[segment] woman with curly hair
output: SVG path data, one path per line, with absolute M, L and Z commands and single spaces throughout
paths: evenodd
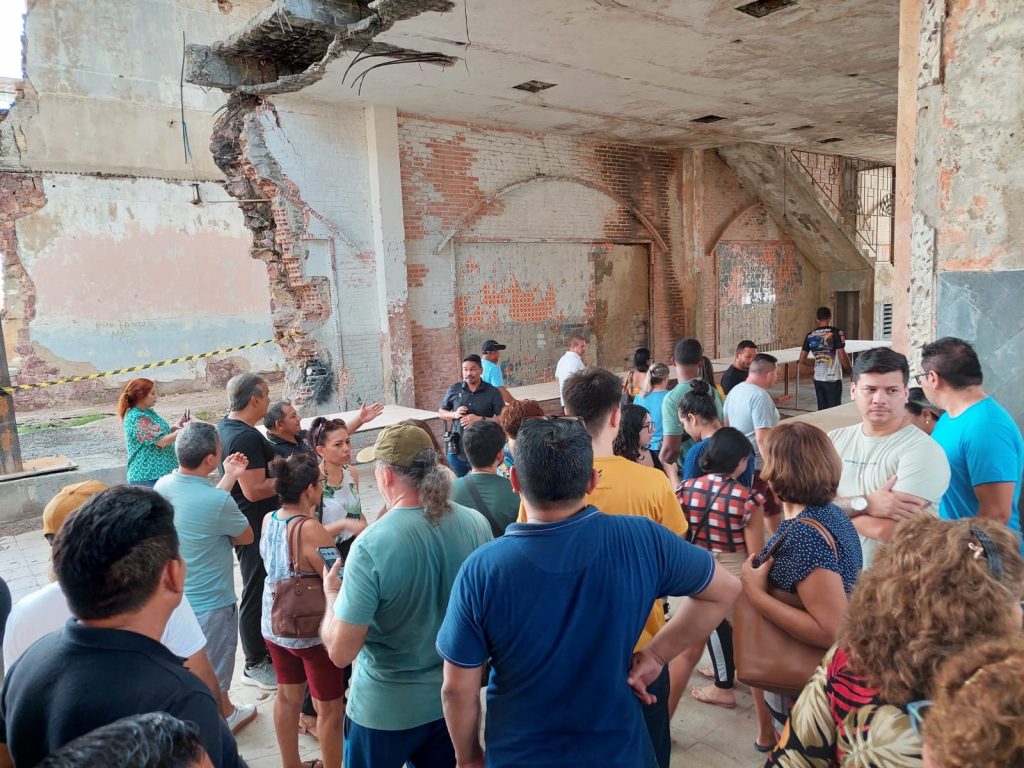
M 899 525 L 888 545 L 882 548 L 871 569 L 861 574 L 836 645 L 827 654 L 798 699 L 768 766 L 814 768 L 884 764 L 888 768 L 922 767 L 922 745 L 907 713 L 912 703 L 944 692 L 937 683 L 939 667 L 981 638 L 998 639 L 1021 635 L 1020 599 L 1024 590 L 1024 565 L 1014 533 L 996 522 L 978 518 L 947 522 L 921 514 Z M 955 720 L 994 696 L 998 687 L 1009 683 L 1002 676 L 998 685 L 985 687 L 982 694 L 954 711 Z M 970 756 L 966 763 L 950 763 L 952 767 L 981 765 Z
M 920 702 L 921 706 L 911 705 L 911 717 L 922 710 L 928 714 L 923 722 L 924 768 L 1024 768 L 1024 636 L 1018 635 L 973 646 L 941 667 L 937 678 L 933 703 Z
M 621 406 L 620 413 L 620 428 L 613 442 L 613 450 L 614 454 L 645 466 L 654 467 L 649 447 L 654 431 L 654 426 L 651 415 L 644 407 L 633 404 Z
M 515 441 L 522 423 L 527 420 L 544 416 L 543 408 L 536 400 L 524 399 L 507 403 L 497 419 L 505 434 L 507 442 L 504 449 L 504 456 L 502 464 L 498 468 L 498 474 L 507 479 L 514 464 L 514 449 Z

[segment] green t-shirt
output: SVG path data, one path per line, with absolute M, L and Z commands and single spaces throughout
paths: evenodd
M 363 727 L 389 731 L 409 729 L 444 718 L 441 704 L 442 660 L 435 648 L 435 641 L 448 604 L 453 582 L 464 560 L 480 546 L 492 539 L 490 526 L 480 513 L 454 503 L 452 511 L 438 523 L 430 523 L 421 508 L 393 508 L 357 537 L 345 565 L 342 588 L 334 607 L 337 618 L 358 626 L 369 625 L 365 643 L 355 660 L 346 711 L 352 721 Z
M 685 381 L 677 384 L 665 397 L 662 404 L 663 431 L 665 435 L 682 435 L 686 433 L 679 419 L 679 406 L 682 400 L 691 388 L 691 381 Z M 718 418 L 722 420 L 724 401 L 715 387 L 711 389 L 714 399 Z
M 454 481 L 452 486 L 451 501 L 478 511 L 485 517 L 493 519 L 492 532 L 496 537 L 502 535 L 506 527 L 517 519 L 520 503 L 520 496 L 513 490 L 510 481 L 495 474 L 471 472 L 467 475 Z M 467 484 L 472 482 L 489 511 L 489 515 L 480 510 Z

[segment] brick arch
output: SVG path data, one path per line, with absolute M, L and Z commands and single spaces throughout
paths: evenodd
M 602 184 L 577 177 L 563 176 L 538 175 L 533 177 L 513 182 L 484 197 L 460 215 L 457 221 L 442 237 L 438 244 L 433 250 L 433 255 L 439 255 L 448 243 L 474 220 L 482 210 L 495 201 L 525 186 L 537 183 L 564 182 L 580 185 L 594 190 L 604 195 L 630 212 L 650 235 L 654 246 L 660 252 L 666 253 L 670 250 L 661 235 L 645 214 L 634 205 L 612 190 Z

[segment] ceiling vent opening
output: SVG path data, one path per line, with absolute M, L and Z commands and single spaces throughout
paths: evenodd
M 549 83 L 537 80 L 530 80 L 514 86 L 512 88 L 532 93 L 537 93 L 548 89 L 555 86 L 555 83 Z
M 706 124 L 713 123 L 721 121 L 728 119 L 721 116 L 711 114 L 696 118 L 691 120 L 690 122 Z
M 817 141 L 820 144 L 829 144 L 843 141 L 843 139 L 839 137 L 833 137 Z
M 736 10 L 756 18 L 762 18 L 785 8 L 796 4 L 798 0 L 755 0 L 755 2 L 750 2 L 736 8 Z

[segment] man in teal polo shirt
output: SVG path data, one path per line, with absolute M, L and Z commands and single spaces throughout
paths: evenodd
M 692 380 L 699 378 L 703 351 L 701 341 L 690 338 L 679 341 L 676 345 L 673 356 L 673 361 L 676 370 L 677 384 L 665 397 L 662 403 L 663 438 L 659 456 L 665 472 L 674 488 L 680 486 L 679 472 L 676 462 L 684 458 L 687 450 L 693 443 L 686 435 L 679 417 L 679 406 L 683 398 L 690 390 Z M 711 392 L 714 399 L 719 418 L 723 418 L 723 400 L 712 382 Z
M 428 434 L 416 427 L 395 424 L 382 430 L 373 446 L 358 453 L 358 462 L 376 461 L 375 479 L 388 511 L 357 538 L 344 565 L 343 579 L 339 584 L 339 563 L 325 577 L 327 607 L 321 635 L 332 661 L 341 668 L 356 660 L 349 690 L 344 728 L 345 768 L 400 768 L 404 765 L 455 766 L 455 759 L 441 704 L 442 661 L 434 645 L 459 567 L 474 550 L 492 539 L 489 523 L 478 512 L 450 502 L 450 474 L 440 466 Z

